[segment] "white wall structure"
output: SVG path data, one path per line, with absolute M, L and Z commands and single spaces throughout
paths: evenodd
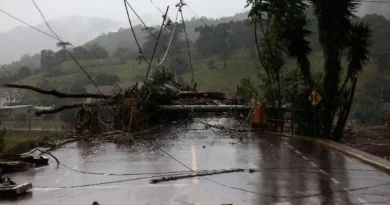
M 9 88 L 1 88 L 0 91 L 0 107 L 3 107 L 9 105 L 21 103 L 22 99 L 22 97 L 21 93 L 17 89 Z

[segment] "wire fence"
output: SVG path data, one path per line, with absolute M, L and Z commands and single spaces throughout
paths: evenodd
M 37 117 L 32 114 L 34 113 L 28 114 L 30 113 L 22 113 L 20 114 L 14 114 L 6 116 L 0 116 L 0 128 L 4 128 L 8 130 L 33 130 L 37 131 L 38 130 L 43 131 L 47 130 L 48 131 L 57 131 L 71 129 L 71 126 L 61 120 L 59 115 L 50 115 L 42 117 Z

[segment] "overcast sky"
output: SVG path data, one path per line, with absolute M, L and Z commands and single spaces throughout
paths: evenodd
M 48 20 L 60 18 L 68 16 L 80 16 L 95 17 L 110 18 L 110 19 L 123 22 L 127 20 L 123 3 L 123 0 L 35 0 L 43 12 Z M 186 0 L 189 6 L 200 16 L 205 16 L 213 18 L 217 18 L 223 16 L 229 16 L 239 12 L 245 11 L 244 7 L 246 0 Z M 31 0 L 0 0 L 0 8 L 29 23 L 34 25 L 42 22 L 40 15 L 34 6 Z M 148 24 L 152 23 L 155 24 L 161 21 L 161 14 L 149 0 L 129 0 L 129 1 L 135 9 Z M 12 19 L 0 12 L 0 32 L 9 30 L 16 26 L 21 25 L 20 23 Z M 170 15 L 173 17 L 176 9 L 175 4 L 180 0 L 153 0 L 163 11 L 169 4 L 170 8 Z M 185 19 L 194 16 L 188 8 L 184 8 Z
M 123 0 L 35 0 L 38 4 L 48 20 L 71 16 L 102 17 L 122 22 L 126 22 L 126 16 L 123 4 Z M 224 16 L 230 16 L 236 13 L 245 11 L 245 6 L 246 0 L 185 0 L 191 8 L 195 11 L 197 15 L 213 18 L 218 18 Z M 34 6 L 31 0 L 0 0 L 0 8 L 31 24 L 35 25 L 42 22 L 40 15 Z M 161 14 L 149 0 L 128 0 L 145 21 L 148 24 L 158 24 L 161 20 Z M 390 4 L 370 4 L 364 4 L 359 14 L 371 13 L 375 12 L 382 13 L 387 13 Z M 0 32 L 9 30 L 16 26 L 21 25 L 20 23 L 12 19 L 0 12 Z M 173 17 L 176 9 L 175 5 L 179 0 L 153 0 L 163 11 L 168 5 L 171 6 L 170 13 Z M 184 8 L 184 15 L 187 20 L 195 15 L 187 8 Z M 134 19 L 135 17 L 133 14 L 131 14 Z

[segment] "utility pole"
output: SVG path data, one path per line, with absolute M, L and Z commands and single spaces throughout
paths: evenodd
M 379 112 L 379 117 L 380 117 L 379 121 L 379 125 L 380 127 L 383 123 L 382 119 L 383 117 L 384 99 L 383 101 L 383 90 L 384 88 L 382 84 L 381 93 L 380 101 Z
M 368 107 L 368 103 L 365 107 L 365 113 L 364 111 L 365 115 L 365 122 L 367 125 L 368 117 L 368 112 L 367 114 Z
M 31 131 L 31 105 L 29 105 L 28 112 L 28 121 L 29 131 Z

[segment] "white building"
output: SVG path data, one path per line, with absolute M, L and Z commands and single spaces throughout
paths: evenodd
M 11 105 L 20 104 L 22 101 L 22 94 L 17 89 L 9 88 L 0 88 L 0 107 L 8 106 Z
M 6 106 L 0 107 L 0 116 L 7 116 L 15 114 L 15 115 L 22 114 L 28 114 L 32 108 L 32 106 L 30 105 L 19 105 L 15 106 Z

